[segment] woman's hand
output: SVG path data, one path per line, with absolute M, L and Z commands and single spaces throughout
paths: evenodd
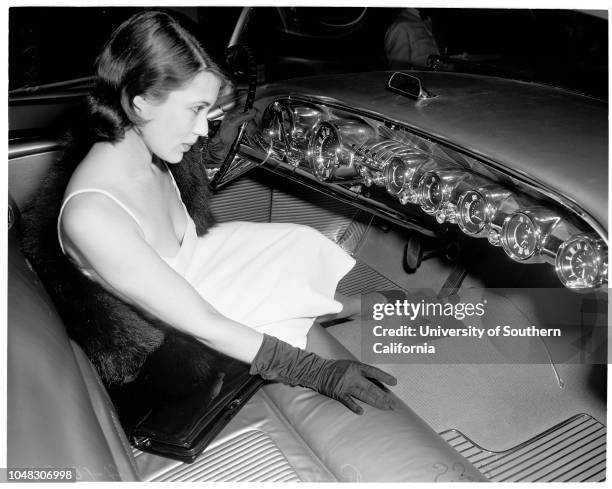
M 264 333 L 263 342 L 252 363 L 250 373 L 257 374 L 268 380 L 276 380 L 286 384 L 307 387 L 339 401 L 357 414 L 362 414 L 364 409 L 351 398 L 356 398 L 380 409 L 388 410 L 395 408 L 395 401 L 390 394 L 370 379 L 394 386 L 398 382 L 394 377 L 375 367 L 351 360 L 327 360 L 313 353 L 301 350 Z
M 372 379 L 390 385 L 396 385 L 397 381 L 393 376 L 375 367 L 351 360 L 337 360 L 333 361 L 327 360 L 325 365 L 317 377 L 316 391 L 341 402 L 350 409 L 357 414 L 362 414 L 363 410 L 351 397 L 356 398 L 380 409 L 388 410 L 395 408 L 395 402 L 388 393 L 368 379 Z

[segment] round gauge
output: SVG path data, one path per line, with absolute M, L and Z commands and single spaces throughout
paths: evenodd
M 419 186 L 419 202 L 422 208 L 425 212 L 432 213 L 437 209 L 442 202 L 443 196 L 441 179 L 435 172 L 428 172 L 420 179 Z
M 322 122 L 314 132 L 311 139 L 310 150 L 310 162 L 312 170 L 319 179 L 323 181 L 330 179 L 335 169 L 339 164 L 341 148 L 340 138 L 336 129 L 333 125 L 327 122 Z
M 537 250 L 539 237 L 539 231 L 536 225 L 528 215 L 521 213 L 515 213 L 504 223 L 502 231 L 502 244 L 507 254 L 517 260 L 525 260 L 533 256 Z
M 393 157 L 386 166 L 384 172 L 385 184 L 387 189 L 390 194 L 395 195 L 399 194 L 409 182 L 410 178 L 409 174 L 410 170 L 407 164 L 399 157 Z
M 459 209 L 458 223 L 461 229 L 466 233 L 472 235 L 476 235 L 482 232 L 487 222 L 487 203 L 485 198 L 480 192 L 473 190 L 469 190 L 460 197 L 458 205 Z
M 604 274 L 604 270 L 606 265 L 604 256 L 602 256 L 601 247 L 592 237 L 585 235 L 578 235 L 561 244 L 556 257 L 555 266 L 558 276 L 564 285 L 570 288 L 592 288 L 600 285 Z

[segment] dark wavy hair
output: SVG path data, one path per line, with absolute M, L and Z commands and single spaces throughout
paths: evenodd
M 163 103 L 170 91 L 179 89 L 200 72 L 207 71 L 217 76 L 221 82 L 220 94 L 229 90 L 233 87 L 228 77 L 206 52 L 191 33 L 169 14 L 156 10 L 148 10 L 133 15 L 114 31 L 95 62 L 96 77 L 94 87 L 87 101 L 90 117 L 89 128 L 94 139 L 100 141 L 115 142 L 123 138 L 126 130 L 143 122 L 136 114 L 133 103 L 134 97 L 140 95 Z

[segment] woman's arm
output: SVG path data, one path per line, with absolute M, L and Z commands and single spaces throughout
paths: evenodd
M 383 409 L 392 409 L 394 400 L 368 377 L 393 385 L 397 382 L 394 377 L 373 367 L 349 360 L 328 360 L 295 347 L 236 322 L 220 314 L 181 276 L 165 263 L 144 239 L 136 223 L 116 204 L 102 195 L 88 194 L 73 197 L 64 210 L 62 225 L 66 238 L 66 249 L 72 255 L 87 261 L 104 281 L 122 297 L 172 326 L 193 336 L 214 349 L 250 364 L 250 373 L 289 384 L 308 387 L 339 401 L 358 414 L 364 410 L 351 398 L 356 398 Z
M 214 349 L 250 364 L 264 340 L 262 334 L 222 315 L 209 303 L 180 275 L 173 270 L 144 239 L 136 223 L 115 203 L 101 194 L 89 193 L 73 197 L 67 204 L 62 217 L 62 227 L 66 250 L 81 261 L 86 261 L 109 286 L 122 298 L 172 326 L 193 336 Z

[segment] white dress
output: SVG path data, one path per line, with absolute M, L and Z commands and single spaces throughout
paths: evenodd
M 202 237 L 197 236 L 195 225 L 183 203 L 187 224 L 179 252 L 172 258 L 161 256 L 164 261 L 191 284 L 203 298 L 225 316 L 261 332 L 269 334 L 300 348 L 305 348 L 307 334 L 317 316 L 340 312 L 342 305 L 333 298 L 338 282 L 354 265 L 355 261 L 342 248 L 314 229 L 307 226 L 283 223 L 226 222 L 215 225 Z M 75 195 L 90 192 L 102 193 L 122 207 L 142 229 L 137 218 L 129 208 L 110 193 L 100 189 L 90 188 L 73 192 L 65 198 L 58 219 L 58 237 L 63 251 L 60 227 L 60 220 L 66 203 Z M 95 271 L 80 267 L 85 274 L 93 276 Z

